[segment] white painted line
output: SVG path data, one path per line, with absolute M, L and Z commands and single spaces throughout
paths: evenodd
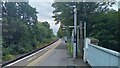
M 59 41 L 58 39 L 58 41 L 54 43 L 49 46 L 47 46 L 47 47 L 36 52 L 23 58 L 14 62 L 7 65 L 6 66 L 6 67 L 11 66 L 14 64 L 18 63 L 19 62 L 32 56 L 40 52 L 45 49 L 50 48 L 48 47 L 52 46 Z
M 50 52 L 58 46 L 61 42 L 62 41 L 58 42 L 55 46 L 54 44 L 54 47 L 53 47 L 48 51 L 41 56 L 36 59 L 32 62 L 27 65 L 28 66 L 32 66 L 38 63 L 39 61 L 39 63 L 43 61 L 43 60 L 49 56 Z
M 37 57 L 38 56 L 34 56 L 29 59 L 26 61 L 31 61 L 33 59 Z

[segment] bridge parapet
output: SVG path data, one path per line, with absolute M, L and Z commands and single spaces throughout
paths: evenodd
M 86 62 L 86 61 L 92 66 L 115 66 L 119 68 L 120 68 L 120 53 L 119 52 L 108 49 L 94 44 L 91 44 L 91 40 L 88 38 L 87 37 L 85 41 L 84 56 L 84 62 Z

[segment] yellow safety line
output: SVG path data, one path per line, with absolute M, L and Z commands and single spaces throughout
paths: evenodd
M 38 63 L 40 63 L 49 56 L 50 52 L 54 51 L 52 50 L 54 49 L 61 43 L 61 39 L 60 42 L 55 46 L 45 53 L 41 56 L 39 57 L 38 58 L 27 65 L 25 66 L 33 66 Z

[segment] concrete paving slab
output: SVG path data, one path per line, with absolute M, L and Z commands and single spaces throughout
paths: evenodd
M 85 66 L 88 67 L 90 66 L 86 63 L 84 63 L 82 59 L 75 59 L 73 62 L 73 59 L 69 57 L 67 56 L 69 56 L 68 53 L 67 47 L 64 41 L 62 41 L 52 52 L 48 57 L 41 62 L 35 65 L 36 66 L 67 66 L 65 67 L 69 68 L 69 66 L 79 66 L 77 67 L 81 66 Z

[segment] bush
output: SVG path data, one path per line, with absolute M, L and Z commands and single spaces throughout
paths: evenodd
M 4 56 L 3 59 L 6 60 L 10 60 L 14 58 L 14 56 L 10 54 L 8 54 Z
M 73 54 L 73 47 L 71 43 L 67 43 L 67 47 L 69 52 L 69 55 L 72 56 Z

